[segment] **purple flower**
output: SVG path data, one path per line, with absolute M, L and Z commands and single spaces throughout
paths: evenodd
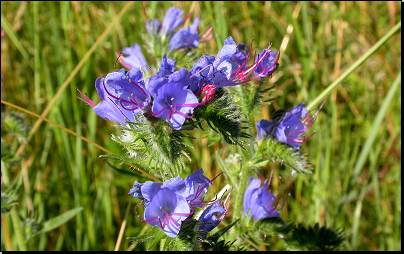
M 136 122 L 134 115 L 140 112 L 149 105 L 150 96 L 144 86 L 143 75 L 141 71 L 135 67 L 128 72 L 123 69 L 115 71 L 107 75 L 107 78 L 99 78 L 96 80 L 95 87 L 99 96 L 102 100 L 97 106 L 87 97 L 85 97 L 80 93 L 86 102 L 93 107 L 96 114 L 105 119 L 120 123 L 125 124 L 125 121 Z
M 182 223 L 189 215 L 193 214 L 187 200 L 185 198 L 185 183 L 179 176 L 166 181 L 163 183 L 151 182 L 147 182 L 142 185 L 139 192 L 145 201 L 144 219 L 141 220 L 151 225 L 160 227 L 163 232 L 168 236 L 173 238 L 176 237 L 179 232 Z M 138 190 L 131 190 L 128 194 L 138 193 Z
M 249 52 L 244 44 L 236 44 L 232 37 L 228 37 L 225 41 L 223 48 L 220 50 L 215 58 L 208 56 L 202 56 L 200 60 L 191 70 L 191 78 L 196 77 L 198 80 L 198 85 L 199 89 L 206 85 L 213 85 L 217 88 L 242 84 L 255 80 L 264 75 L 269 75 L 269 68 L 263 68 L 264 61 L 268 62 L 268 56 L 271 51 L 267 50 L 264 54 L 260 55 L 252 65 L 248 67 L 247 63 L 251 55 L 251 46 Z M 256 77 L 249 78 L 252 73 L 257 72 Z
M 175 72 L 175 65 L 176 61 L 172 58 L 168 57 L 166 57 L 166 54 L 164 54 L 162 60 L 161 64 L 160 65 L 160 69 L 158 73 L 157 71 L 157 76 L 161 77 L 166 76 L 168 76 Z
M 257 140 L 259 140 L 266 136 L 270 136 L 273 132 L 275 126 L 275 122 L 264 120 L 260 120 L 256 122 L 257 138 Z
M 185 192 L 187 195 L 186 199 L 188 200 L 190 205 L 194 207 L 198 207 L 200 208 L 204 205 L 203 196 L 208 190 L 209 185 L 212 185 L 212 182 L 207 178 L 202 174 L 204 174 L 202 169 L 199 169 L 199 170 L 195 172 L 189 176 L 184 180 L 186 186 L 186 190 Z
M 124 48 L 123 47 L 122 53 L 129 56 L 123 57 L 125 58 L 120 57 L 119 60 L 124 61 L 120 63 L 125 67 L 129 69 L 135 67 L 143 69 L 144 72 L 148 71 L 148 66 L 146 61 L 143 55 L 142 55 L 140 46 L 136 43 L 132 44 L 132 47 Z
M 170 191 L 166 189 L 163 189 L 156 193 L 156 194 L 150 202 L 146 206 L 144 213 L 144 220 L 142 220 L 152 226 L 156 226 L 160 227 L 163 232 L 168 236 L 172 238 L 175 238 L 179 232 L 182 223 L 188 216 L 192 214 L 190 207 L 186 199 L 179 195 L 175 195 Z
M 251 177 L 249 180 L 250 184 L 244 194 L 244 216 L 246 215 L 248 210 L 250 210 L 250 215 L 249 220 L 252 216 L 255 221 L 266 218 L 275 217 L 279 217 L 280 215 L 278 211 L 282 209 L 284 204 L 285 204 L 286 200 L 280 203 L 276 200 L 278 199 L 281 187 L 279 187 L 279 191 L 277 196 L 273 195 L 268 189 L 271 180 L 265 180 L 263 187 L 261 189 L 261 180 Z M 271 177 L 272 179 L 272 172 Z
M 266 77 L 272 74 L 276 69 L 279 65 L 278 61 L 279 59 L 279 54 L 278 57 L 277 57 L 275 52 L 268 49 L 264 49 L 258 54 L 257 58 L 255 58 L 254 62 L 258 64 L 255 70 L 254 71 L 255 76 Z
M 226 212 L 227 212 L 226 209 L 220 206 L 221 201 L 218 201 L 212 205 L 205 209 L 205 210 L 201 215 L 199 218 L 199 222 L 205 223 L 199 227 L 200 232 L 202 230 L 201 235 L 202 237 L 206 237 L 207 233 L 214 229 L 223 219 Z M 216 214 L 218 214 L 223 215 L 218 218 L 217 219 Z
M 175 60 L 171 58 L 167 58 L 165 53 L 163 57 L 162 61 L 160 65 L 160 70 L 158 71 L 156 75 L 152 76 L 146 80 L 146 88 L 151 95 L 155 96 L 157 95 L 157 91 L 160 87 L 169 82 L 169 75 L 173 74 L 175 69 Z M 179 73 L 175 74 L 176 75 L 186 75 L 183 70 Z
M 168 51 L 176 50 L 182 48 L 197 48 L 200 38 L 196 30 L 198 26 L 199 22 L 199 18 L 195 18 L 193 24 L 189 27 L 183 28 L 176 32 L 173 36 L 170 41 L 170 45 Z
M 148 81 L 148 89 L 152 94 L 156 94 L 152 109 L 153 116 L 160 118 L 164 118 L 170 126 L 176 130 L 179 130 L 182 126 L 186 118 L 192 118 L 192 116 L 188 115 L 193 113 L 193 109 L 200 104 L 197 98 L 191 90 L 187 89 L 191 81 L 188 71 L 184 67 L 182 69 L 173 73 L 168 78 L 162 78 Z
M 193 110 L 196 106 L 200 105 L 198 100 L 191 90 L 184 88 L 183 84 L 177 83 L 167 83 L 158 89 L 158 94 L 155 98 L 153 105 L 152 110 L 153 115 L 158 118 L 164 118 L 166 121 L 173 129 L 178 130 L 181 128 L 186 118 L 192 118 L 192 116 L 186 114 L 193 114 Z
M 300 137 L 304 132 L 312 126 L 316 119 L 319 112 L 323 106 L 325 102 L 324 101 L 316 113 L 310 118 L 306 108 L 304 108 L 305 103 L 302 103 L 293 108 L 288 112 L 285 115 L 283 119 L 279 124 L 274 133 L 275 137 L 278 141 L 289 145 L 298 150 L 300 149 L 300 144 L 304 142 L 307 139 L 313 136 L 316 131 L 313 132 L 313 134 L 307 137 Z M 303 117 L 304 121 L 300 121 Z
M 130 189 L 129 194 L 136 198 L 141 199 L 145 207 L 143 219 L 139 217 L 142 221 L 154 226 L 158 226 L 168 236 L 174 238 L 179 232 L 182 223 L 186 218 L 194 213 L 193 207 L 203 207 L 213 202 L 204 202 L 202 197 L 206 192 L 209 186 L 213 183 L 203 175 L 203 170 L 200 169 L 183 180 L 179 177 L 172 178 L 162 183 L 148 181 L 142 184 L 138 183 L 133 184 L 134 188 Z M 225 214 L 229 207 L 229 195 L 224 203 L 228 204 L 226 209 L 222 209 L 217 204 L 210 206 L 202 215 L 200 221 L 205 222 L 215 223 L 215 227 L 224 217 L 224 215 L 218 219 L 212 214 Z M 212 229 L 207 230 L 203 227 L 204 231 L 208 231 Z
M 175 7 L 171 7 L 166 13 L 163 21 L 161 30 L 162 34 L 166 36 L 173 33 L 173 31 L 183 24 L 184 20 L 180 15 L 181 15 L 185 12 L 184 11 Z
M 133 184 L 134 188 L 130 189 L 129 193 L 127 194 L 131 194 L 134 198 L 137 198 L 141 200 L 144 200 L 144 196 L 143 198 L 141 191 L 141 188 L 143 184 L 139 183 L 135 183 Z
M 149 19 L 151 20 L 147 20 L 146 25 L 146 29 L 150 35 L 152 35 L 157 36 L 160 32 L 160 27 L 161 29 L 160 23 L 158 19 Z
M 300 137 L 304 132 L 312 126 L 316 119 L 319 112 L 323 106 L 325 102 L 325 100 L 317 112 L 310 118 L 306 108 L 304 107 L 305 103 L 302 103 L 293 108 L 288 112 L 285 110 L 280 110 L 275 113 L 271 121 L 261 120 L 256 123 L 257 133 L 257 139 L 259 140 L 266 136 L 273 136 L 278 141 L 289 145 L 298 151 L 300 148 L 300 144 L 304 142 L 307 139 L 313 136 L 315 132 L 311 135 L 307 137 Z M 301 121 L 302 117 L 305 120 Z

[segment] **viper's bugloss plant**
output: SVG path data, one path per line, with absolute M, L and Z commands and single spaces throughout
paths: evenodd
M 128 194 L 140 200 L 145 212 L 139 219 L 155 228 L 138 237 L 138 241 L 153 240 L 154 244 L 164 237 L 162 248 L 172 250 L 229 250 L 234 242 L 218 240 L 225 234 L 235 239 L 249 235 L 255 242 L 260 242 L 258 234 L 266 233 L 262 228 L 272 223 L 270 218 L 278 218 L 287 200 L 280 197 L 281 185 L 276 196 L 269 189 L 273 171 L 269 180 L 249 178 L 249 185 L 243 194 L 244 185 L 251 173 L 273 161 L 280 162 L 291 169 L 292 173 L 311 173 L 306 157 L 298 151 L 302 142 L 309 137 L 301 136 L 313 125 L 319 111 L 311 118 L 303 103 L 289 110 L 278 110 L 271 119 L 256 122 L 257 138 L 258 142 L 254 142 L 245 125 L 251 121 L 255 111 L 263 102 L 263 94 L 274 90 L 274 86 L 265 87 L 265 83 L 279 67 L 279 52 L 271 51 L 271 45 L 259 51 L 253 48 L 253 39 L 248 47 L 245 43 L 237 43 L 229 35 L 216 55 L 203 54 L 197 62 L 196 50 L 202 39 L 209 40 L 212 27 L 201 37 L 197 30 L 201 20 L 197 16 L 189 27 L 180 28 L 191 15 L 182 19 L 183 11 L 172 6 L 167 12 L 162 22 L 157 19 L 147 20 L 146 27 L 145 46 L 148 52 L 147 59 L 154 58 L 158 64 L 148 64 L 137 42 L 122 50 L 123 56 L 119 54 L 119 61 L 126 69 L 116 70 L 96 80 L 95 87 L 101 102 L 97 105 L 79 91 L 84 99 L 100 117 L 118 123 L 121 134 L 111 137 L 128 151 L 126 156 L 108 155 L 102 156 L 125 162 L 151 173 L 164 182 L 134 183 Z M 239 189 L 234 206 L 235 211 L 231 213 L 233 222 L 213 233 L 209 233 L 223 221 L 230 208 L 230 193 L 222 203 L 225 188 L 211 201 L 204 199 L 214 179 L 208 179 L 201 168 L 183 179 L 178 175 L 187 169 L 183 159 L 191 159 L 188 148 L 192 146 L 187 140 L 194 138 L 187 132 L 197 129 L 204 131 L 206 126 L 221 135 L 213 143 L 223 138 L 228 144 L 236 145 L 249 151 L 239 156 L 230 156 L 223 161 L 218 155 L 218 161 L 230 184 Z M 271 233 L 279 231 L 286 234 L 292 229 L 286 222 L 273 227 Z M 243 225 L 226 234 L 237 222 L 244 215 Z M 252 227 L 255 232 L 248 232 Z M 252 145 L 247 149 L 245 144 Z M 245 138 L 251 140 L 247 144 Z

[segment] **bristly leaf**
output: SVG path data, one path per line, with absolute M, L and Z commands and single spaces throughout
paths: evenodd
M 175 251 L 200 251 L 201 249 L 200 243 L 201 239 L 199 235 L 200 234 L 198 228 L 200 224 L 197 220 L 192 219 L 188 219 L 182 222 L 180 231 L 176 238 L 171 239 L 168 241 L 166 243 L 164 250 Z
M 25 119 L 24 115 L 12 111 L 11 113 L 5 116 L 4 121 L 4 126 L 7 131 L 18 139 L 19 141 L 26 140 L 26 139 L 28 135 L 28 126 L 24 123 Z
M 265 82 L 268 79 L 262 78 L 257 81 L 258 82 L 251 83 L 247 86 L 236 86 L 228 90 L 237 96 L 238 100 L 235 100 L 241 107 L 243 114 L 248 118 L 251 116 L 255 115 L 256 112 L 261 104 L 269 104 L 268 101 L 263 101 L 264 93 L 271 93 L 275 92 L 274 85 L 268 88 L 264 88 Z
M 159 119 L 153 123 L 142 115 L 138 115 L 138 123 L 130 129 L 123 125 L 117 126 L 123 130 L 123 132 L 120 136 L 113 136 L 113 140 L 117 142 L 127 149 L 130 157 L 144 165 L 149 165 L 147 168 L 149 172 L 153 169 L 155 175 L 160 175 L 165 180 L 173 177 L 181 172 L 185 166 L 183 157 L 190 159 L 189 155 L 186 153 L 185 149 L 188 144 L 183 140 L 186 138 L 191 138 L 188 134 L 184 134 L 182 131 L 174 130 L 165 123 L 164 119 Z
M 215 95 L 213 99 L 213 103 L 208 104 L 208 103 L 203 106 L 195 108 L 194 114 L 196 121 L 206 120 L 209 127 L 215 131 L 221 134 L 224 140 L 229 144 L 234 145 L 238 145 L 244 147 L 245 142 L 240 138 L 250 138 L 251 136 L 244 131 L 247 127 L 242 126 L 246 121 L 244 120 L 240 111 L 240 106 L 233 103 L 232 98 L 227 92 L 226 88 L 221 88 L 216 90 Z
M 231 247 L 232 249 L 234 242 L 237 240 L 231 241 L 233 242 L 218 239 L 221 237 L 231 228 L 240 220 L 238 219 L 229 225 L 203 240 L 204 244 L 203 245 L 203 250 L 208 251 L 229 251 Z M 243 249 L 239 249 L 237 250 L 241 250 Z
M 288 244 L 297 248 L 300 250 L 307 250 L 330 251 L 335 250 L 339 248 L 342 244 L 345 239 L 345 235 L 342 235 L 343 229 L 335 229 L 327 228 L 326 226 L 320 227 L 318 223 L 313 226 L 306 227 L 302 224 L 298 224 L 294 230 L 292 236 L 286 239 L 285 240 Z
M 292 174 L 297 173 L 311 174 L 312 165 L 307 161 L 305 156 L 299 151 L 285 144 L 276 141 L 270 137 L 266 137 L 262 139 L 261 144 L 258 144 L 258 149 L 257 154 L 253 160 L 251 166 L 261 165 L 262 163 L 269 162 L 270 159 L 274 162 L 280 162 L 292 171 Z
M 127 237 L 126 239 L 130 241 L 131 242 L 137 242 L 142 243 L 144 242 L 153 240 L 158 239 L 158 241 L 164 237 L 165 235 L 160 229 L 159 227 L 150 227 L 144 234 L 136 237 Z
M 301 223 L 297 224 L 294 222 L 286 222 L 278 217 L 276 218 L 269 218 L 257 221 L 254 225 L 263 235 L 277 235 L 285 241 L 288 246 L 297 250 L 312 250 L 329 251 L 338 249 L 342 244 L 345 239 L 345 235 L 342 235 L 343 230 L 339 229 L 335 230 L 327 227 L 326 226 L 320 227 L 318 223 L 313 226 L 308 227 Z

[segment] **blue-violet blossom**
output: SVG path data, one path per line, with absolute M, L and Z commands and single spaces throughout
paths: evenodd
M 133 184 L 134 188 L 130 189 L 129 194 L 136 198 L 140 199 L 145 206 L 144 216 L 141 220 L 153 226 L 158 226 L 168 236 L 173 238 L 176 237 L 179 232 L 182 223 L 186 218 L 194 213 L 193 207 L 201 207 L 201 205 L 206 205 L 210 202 L 203 202 L 203 196 L 212 182 L 203 175 L 202 168 L 189 176 L 184 181 L 179 177 L 172 178 L 162 183 L 148 181 L 148 182 L 142 184 L 138 183 Z
M 199 218 L 199 222 L 203 223 L 199 228 L 202 237 L 206 237 L 207 233 L 213 230 L 223 219 L 227 211 L 228 210 L 220 206 L 221 201 L 219 200 L 220 201 L 216 202 L 204 210 L 200 217 Z M 216 215 L 217 214 L 223 215 L 218 218 Z
M 273 66 L 267 66 L 263 65 L 263 61 L 268 61 L 268 56 L 272 51 L 269 50 L 270 46 L 268 48 L 260 57 L 256 58 L 252 65 L 248 66 L 247 63 L 251 56 L 252 41 L 248 54 L 246 51 L 246 46 L 243 44 L 236 44 L 232 37 L 228 37 L 225 41 L 224 45 L 218 53 L 216 57 L 205 55 L 194 65 L 190 72 L 191 74 L 191 78 L 196 77 L 198 80 L 198 88 L 201 89 L 206 85 L 213 85 L 217 88 L 228 86 L 232 86 L 247 83 L 269 74 L 274 70 Z M 251 78 L 248 77 L 255 72 L 256 77 Z M 272 64 L 276 65 L 277 60 Z
M 199 23 L 199 18 L 195 18 L 192 25 L 190 27 L 186 27 L 179 30 L 174 34 L 170 41 L 170 43 L 168 51 L 176 50 L 182 48 L 197 48 L 200 38 L 197 32 L 197 28 Z
M 124 57 L 120 56 L 119 59 L 120 62 L 125 68 L 130 69 L 134 67 L 141 68 L 144 72 L 148 71 L 148 66 L 145 58 L 141 52 L 141 48 L 140 47 L 137 43 L 132 43 L 132 47 L 124 48 L 122 49 L 122 53 L 128 56 Z
M 273 119 L 270 121 L 265 120 L 261 120 L 256 123 L 257 135 L 258 140 L 266 136 L 274 136 L 277 141 L 287 144 L 298 150 L 300 149 L 300 144 L 304 142 L 307 139 L 313 136 L 315 132 L 311 135 L 307 137 L 300 137 L 304 132 L 312 126 L 316 119 L 320 109 L 321 109 L 325 102 L 325 100 L 320 108 L 313 116 L 314 117 L 309 117 L 307 110 L 304 106 L 304 103 L 299 104 L 284 114 L 284 117 Z M 304 121 L 300 121 L 303 117 Z
M 249 180 L 250 184 L 244 194 L 244 216 L 246 215 L 248 210 L 250 210 L 250 215 L 249 220 L 252 216 L 255 221 L 266 218 L 275 217 L 279 217 L 280 215 L 278 211 L 282 209 L 284 204 L 285 204 L 286 200 L 280 203 L 278 198 L 280 193 L 281 185 L 280 185 L 278 193 L 276 196 L 269 191 L 268 189 L 272 176 L 272 172 L 269 181 L 265 180 L 263 188 L 261 186 L 261 180 L 251 177 Z
M 98 78 L 95 83 L 95 87 L 99 96 L 102 100 L 97 106 L 87 97 L 86 97 L 79 91 L 86 102 L 93 107 L 96 114 L 105 119 L 124 124 L 126 124 L 125 121 L 136 122 L 134 115 L 140 112 L 149 105 L 149 102 L 151 98 L 144 85 L 143 75 L 139 68 L 134 67 L 129 71 L 125 71 L 125 69 L 117 70 L 109 74 L 104 78 Z
M 188 72 L 184 67 L 182 69 L 171 74 L 166 81 L 168 83 L 161 83 L 156 81 L 153 85 L 150 80 L 148 86 L 149 91 L 156 91 L 157 95 L 155 96 L 152 108 L 152 115 L 158 118 L 164 118 L 169 125 L 176 130 L 180 130 L 186 118 L 192 118 L 193 110 L 196 106 L 201 105 L 198 100 L 198 99 L 191 90 L 187 89 L 190 83 L 190 77 Z

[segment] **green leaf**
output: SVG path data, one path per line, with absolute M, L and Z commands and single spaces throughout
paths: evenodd
M 250 163 L 257 165 L 263 165 L 262 161 L 271 160 L 274 162 L 279 162 L 284 165 L 292 171 L 292 173 L 297 173 L 312 174 L 311 170 L 312 166 L 306 159 L 306 156 L 301 153 L 300 151 L 293 148 L 286 144 L 280 143 L 269 137 L 265 137 L 258 146 L 257 155 L 255 156 L 255 160 Z
M 142 243 L 148 241 L 154 240 L 157 238 L 161 237 L 159 233 L 163 233 L 162 237 L 165 234 L 158 228 L 160 227 L 152 227 L 148 229 L 143 235 L 135 237 L 127 237 L 128 240 L 132 242 L 138 242 Z
M 4 119 L 4 124 L 5 128 L 9 133 L 18 138 L 19 141 L 26 140 L 26 139 L 28 135 L 28 127 L 25 123 L 25 117 L 21 113 L 17 113 L 13 111 L 11 113 L 7 115 Z
M 84 209 L 84 207 L 77 207 L 77 208 L 70 210 L 62 214 L 43 223 L 43 226 L 41 230 L 33 235 L 32 236 L 32 237 L 42 233 L 45 233 L 53 230 L 61 226 L 66 223 Z
M 228 144 L 234 145 L 238 145 L 243 148 L 245 143 L 241 138 L 250 138 L 251 136 L 244 131 L 249 127 L 243 127 L 242 125 L 247 122 L 243 118 L 240 109 L 239 105 L 234 104 L 233 100 L 233 96 L 229 95 L 226 89 L 222 88 L 216 90 L 214 98 L 212 103 L 208 103 L 203 106 L 196 108 L 194 112 L 194 117 L 197 122 L 205 119 L 209 127 L 216 132 L 220 133 L 223 138 Z
M 137 167 L 142 170 L 150 172 L 152 170 L 149 168 L 150 169 L 146 169 L 144 164 L 138 160 L 137 160 L 120 155 L 110 154 L 106 155 L 101 155 L 98 157 L 103 158 L 108 158 L 119 161 L 121 162 L 130 164 Z M 112 168 L 120 173 L 127 175 L 136 176 L 138 176 L 139 175 L 133 172 L 119 169 L 109 164 Z

